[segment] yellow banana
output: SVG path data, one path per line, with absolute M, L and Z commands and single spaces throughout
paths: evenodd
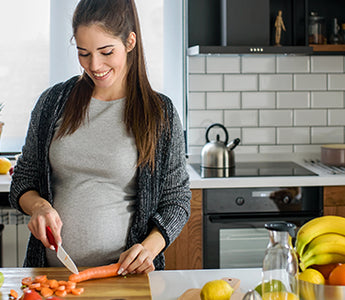
M 345 218 L 338 216 L 322 216 L 313 219 L 309 221 L 302 226 L 297 233 L 295 248 L 296 246 L 296 251 L 299 255 L 301 257 L 307 244 L 316 237 L 322 234 L 327 233 L 337 233 L 345 235 Z
M 328 234 L 323 234 L 315 238 L 309 243 L 305 249 L 303 254 L 300 258 L 300 261 L 304 262 L 309 260 L 313 256 L 321 254 L 330 253 L 335 253 L 340 254 L 345 256 L 345 236 L 340 234 L 332 233 L 326 233 Z
M 343 255 L 335 253 L 324 253 L 322 254 L 314 255 L 307 260 L 305 261 L 300 261 L 299 265 L 302 271 L 315 264 L 317 265 L 321 265 L 333 263 L 345 263 L 345 255 Z

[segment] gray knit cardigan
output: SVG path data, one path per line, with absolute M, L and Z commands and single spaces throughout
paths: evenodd
M 148 166 L 139 168 L 137 178 L 138 187 L 136 205 L 133 221 L 129 229 L 126 246 L 127 249 L 136 243 L 142 242 L 154 226 L 158 227 L 166 241 L 166 247 L 154 260 L 156 270 L 164 270 L 165 262 L 163 252 L 174 240 L 179 234 L 189 217 L 190 213 L 190 202 L 191 194 L 189 186 L 189 178 L 186 168 L 184 141 L 181 123 L 177 113 L 170 99 L 163 95 L 160 95 L 165 106 L 170 124 L 169 128 L 164 132 L 159 140 L 155 160 L 155 169 L 153 174 Z M 15 167 L 11 185 L 9 199 L 11 206 L 24 213 L 18 203 L 20 196 L 30 190 L 36 190 L 44 198 L 54 205 L 54 200 L 51 183 L 51 166 L 49 160 L 49 149 L 57 121 L 61 116 L 67 99 L 79 76 L 75 76 L 67 81 L 56 85 L 46 90 L 39 98 L 32 112 L 26 139 L 20 156 Z M 31 234 L 28 244 L 25 260 L 24 267 L 46 267 L 47 263 L 44 245 Z

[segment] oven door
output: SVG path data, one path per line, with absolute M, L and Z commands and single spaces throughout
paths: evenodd
M 296 232 L 304 223 L 317 216 L 305 215 L 301 214 L 297 216 L 295 215 L 271 215 L 253 216 L 239 217 L 228 215 L 216 214 L 218 215 L 204 215 L 203 266 L 205 269 L 230 268 L 250 268 L 257 267 L 261 268 L 265 252 L 269 239 L 268 231 L 264 227 L 265 223 L 277 221 L 284 221 L 294 223 L 297 227 Z

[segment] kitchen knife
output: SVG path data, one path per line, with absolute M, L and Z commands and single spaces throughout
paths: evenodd
M 68 254 L 66 252 L 61 245 L 59 247 L 56 243 L 50 227 L 48 225 L 46 228 L 46 233 L 49 243 L 55 247 L 55 251 L 57 252 L 57 256 L 60 261 L 72 272 L 75 274 L 77 274 L 79 273 L 77 268 L 75 264 Z

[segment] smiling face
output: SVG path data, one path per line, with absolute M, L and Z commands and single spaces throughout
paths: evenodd
M 75 36 L 78 51 L 78 55 L 80 64 L 88 75 L 91 78 L 95 85 L 93 93 L 93 97 L 104 101 L 122 98 L 126 96 L 127 53 L 134 48 L 136 40 L 135 34 L 132 31 L 127 40 L 127 47 L 125 46 L 120 38 L 115 37 L 107 32 L 100 25 L 91 25 L 89 26 L 80 26 L 77 30 Z

